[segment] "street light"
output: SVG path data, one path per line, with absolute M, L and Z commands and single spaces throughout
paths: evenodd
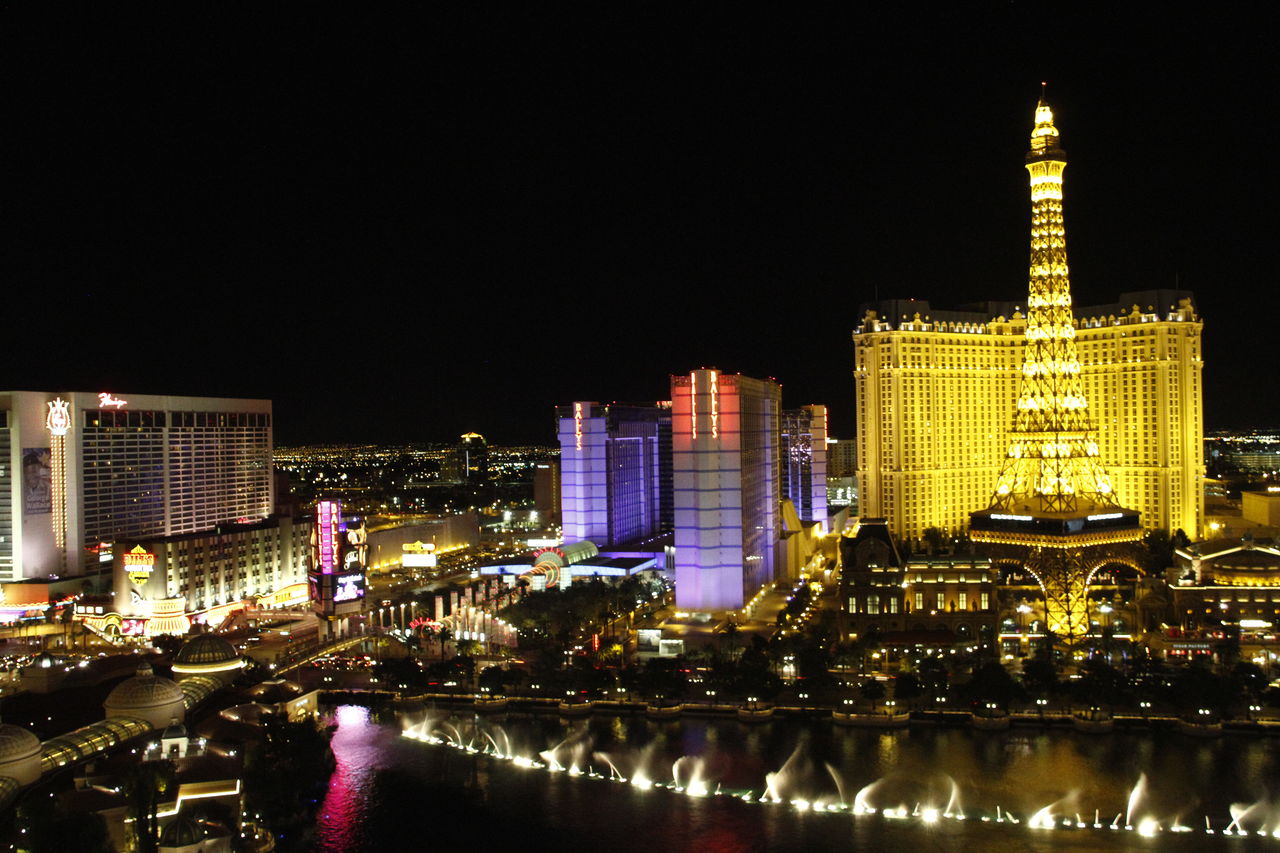
M 1031 613 L 1032 608 L 1023 602 L 1018 605 L 1016 609 L 1019 614 L 1019 630 L 1020 640 L 1026 639 L 1022 636 L 1024 633 L 1024 619 L 1027 614 Z

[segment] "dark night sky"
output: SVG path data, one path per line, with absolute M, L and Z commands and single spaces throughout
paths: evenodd
M 1025 295 L 1029 205 L 1022 161 L 1040 80 L 1046 79 L 1069 160 L 1066 211 L 1076 304 L 1111 302 L 1121 291 L 1178 285 L 1194 291 L 1205 321 L 1207 426 L 1280 425 L 1279 399 L 1262 384 L 1275 314 L 1275 49 L 1260 21 L 1223 15 L 1128 22 L 1111 16 L 1057 20 L 1071 4 L 1009 3 L 917 7 L 898 18 L 692 20 L 681 7 L 644 18 L 487 15 L 413 18 L 317 16 L 312 6 L 262 8 L 177 4 L 154 17 L 125 15 L 102 3 L 91 18 L 41 9 L 7 10 L 0 45 L 6 103 L 0 160 L 9 323 L 0 387 L 261 396 L 276 400 L 277 442 L 447 440 L 471 428 L 500 443 L 552 442 L 551 406 L 576 399 L 665 399 L 668 374 L 706 365 L 781 380 L 787 405 L 828 402 L 835 435 L 852 434 L 851 332 L 859 303 L 878 296 L 927 298 L 939 306 Z

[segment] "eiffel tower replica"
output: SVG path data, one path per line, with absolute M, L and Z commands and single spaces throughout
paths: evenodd
M 1069 282 L 1063 213 L 1063 173 L 1067 164 L 1052 114 L 1041 93 L 1025 165 L 1029 173 L 1032 207 L 1031 249 L 1025 344 L 1018 396 L 1007 452 L 989 508 L 971 514 L 970 535 L 991 557 L 1017 560 L 1036 577 L 1043 589 L 1047 628 L 1068 646 L 1074 646 L 1089 632 L 1088 587 L 1094 571 L 1109 555 L 1142 538 L 1138 512 L 1121 506 L 1101 459 L 1080 376 Z

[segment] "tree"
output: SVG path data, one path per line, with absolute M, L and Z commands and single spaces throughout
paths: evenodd
M 1206 709 L 1222 714 L 1230 703 L 1231 692 L 1225 680 L 1211 672 L 1205 664 L 1196 662 L 1181 669 L 1175 677 L 1171 697 L 1181 711 L 1190 712 Z
M 329 743 L 330 731 L 318 729 L 311 721 L 291 722 L 279 715 L 265 715 L 262 719 L 262 739 L 247 751 L 244 771 L 245 811 L 262 815 L 263 823 L 278 833 L 285 832 L 292 837 L 300 836 L 312 826 L 315 805 L 322 800 L 334 767 L 334 759 Z
M 1154 529 L 1147 532 L 1143 539 L 1142 548 L 1143 552 L 1142 559 L 1144 569 L 1148 576 L 1161 576 L 1165 569 L 1173 565 L 1174 551 L 1174 541 L 1168 532 L 1162 529 Z
M 870 678 L 863 681 L 859 688 L 860 695 L 871 703 L 872 711 L 876 708 L 877 702 L 885 697 L 886 693 L 885 687 L 876 678 Z
M 730 658 L 736 657 L 737 648 L 740 631 L 739 627 L 736 623 L 728 622 L 721 631 L 721 633 L 724 643 L 728 648 Z
M 1247 705 L 1256 704 L 1269 684 L 1264 672 L 1260 667 L 1249 661 L 1242 661 L 1235 664 L 1230 673 L 1230 681 L 1235 689 L 1235 694 Z
M 795 652 L 798 675 L 813 686 L 821 687 L 830 685 L 834 680 L 830 673 L 831 657 L 827 650 L 824 646 L 809 641 L 799 646 Z
M 1073 685 L 1073 692 L 1078 700 L 1092 706 L 1105 705 L 1114 705 L 1122 701 L 1126 682 L 1122 674 L 1102 658 L 1096 657 L 1085 662 L 1081 676 Z
M 1029 693 L 1045 697 L 1054 693 L 1059 688 L 1059 668 L 1051 649 L 1041 647 L 1034 655 L 1023 663 L 1022 670 L 1022 683 Z
M 440 644 L 440 656 L 443 661 L 445 656 L 447 643 L 453 639 L 453 633 L 448 627 L 441 627 L 436 633 L 436 638 Z
M 640 689 L 646 696 L 654 699 L 677 698 L 684 696 L 688 688 L 688 683 L 682 668 L 684 663 L 678 658 L 653 658 L 644 663 L 637 683 Z
M 949 688 L 949 674 L 946 662 L 941 657 L 925 657 L 917 667 L 916 674 L 924 690 L 928 691 L 932 696 L 942 696 L 946 694 Z
M 995 661 L 988 661 L 977 668 L 972 677 L 961 689 L 962 694 L 972 702 L 993 703 L 1006 710 L 1013 699 L 1022 695 L 1020 687 L 1001 664 Z
M 176 766 L 169 760 L 143 762 L 130 768 L 124 779 L 124 789 L 129 811 L 132 817 L 136 849 L 142 853 L 153 853 L 158 849 L 159 833 L 158 811 L 161 799 L 176 782 Z
M 894 693 L 895 701 L 900 700 L 909 703 L 923 694 L 923 687 L 919 679 L 911 673 L 906 673 L 898 676 L 895 682 Z
M 34 853 L 59 853 L 70 850 L 87 853 L 116 853 L 104 818 L 95 812 L 68 812 L 48 797 L 29 797 L 17 810 L 18 823 L 22 830 L 23 842 L 21 849 Z

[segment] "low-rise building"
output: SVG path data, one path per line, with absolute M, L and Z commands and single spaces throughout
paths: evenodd
M 930 645 L 969 645 L 992 640 L 997 619 L 996 570 L 988 558 L 959 555 L 905 556 L 892 536 L 884 519 L 861 518 L 846 529 L 840 541 L 841 575 L 841 602 L 846 634 L 855 639 L 873 631 L 884 637 L 892 632 L 904 632 L 923 637 L 927 631 Z

